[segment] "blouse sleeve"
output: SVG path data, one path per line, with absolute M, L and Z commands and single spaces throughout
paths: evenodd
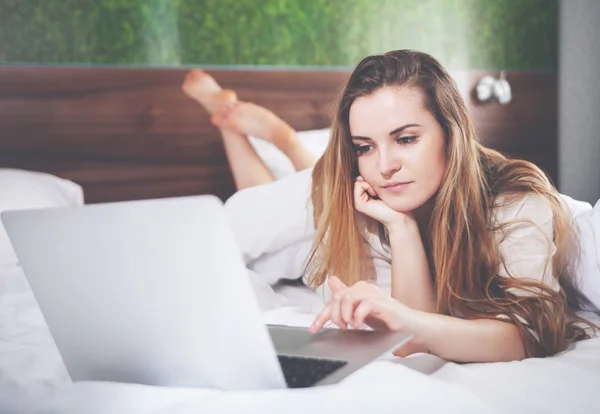
M 556 250 L 553 240 L 553 213 L 549 203 L 544 197 L 536 194 L 526 196 L 520 201 L 509 206 L 500 208 L 496 216 L 497 224 L 501 227 L 495 231 L 495 235 L 498 246 L 498 250 L 503 260 L 499 269 L 499 273 L 502 277 L 528 279 L 543 283 L 554 291 L 558 291 L 560 287 L 559 283 L 553 276 L 552 260 Z M 531 289 L 526 289 L 509 288 L 508 292 L 521 296 L 527 296 L 537 293 Z

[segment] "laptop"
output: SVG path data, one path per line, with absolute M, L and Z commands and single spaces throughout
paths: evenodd
M 389 331 L 325 329 L 313 336 L 306 328 L 265 325 L 232 229 L 227 220 L 222 202 L 215 196 L 186 197 L 107 203 L 73 207 L 3 212 L 1 218 L 72 381 L 110 381 L 165 386 L 187 386 L 237 390 L 290 388 L 316 386 L 337 383 L 361 367 L 407 342 L 411 334 Z

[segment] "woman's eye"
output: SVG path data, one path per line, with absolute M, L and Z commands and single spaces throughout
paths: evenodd
M 406 137 L 402 137 L 397 139 L 397 142 L 401 144 L 411 144 L 415 142 L 417 138 L 416 136 L 408 136 Z
M 372 147 L 373 146 L 367 145 L 359 145 L 354 147 L 358 155 L 366 153 L 370 151 Z

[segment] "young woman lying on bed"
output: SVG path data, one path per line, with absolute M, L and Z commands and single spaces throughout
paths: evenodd
M 457 87 L 444 68 L 431 56 L 414 51 L 400 50 L 365 58 L 352 73 L 338 103 L 329 145 L 312 170 L 312 201 L 315 235 L 307 268 L 309 285 L 329 287 L 328 303 L 310 328 L 315 333 L 329 320 L 343 329 L 367 324 L 374 328 L 404 329 L 415 334 L 412 342 L 395 353 L 402 356 L 417 352 L 429 352 L 450 360 L 468 362 L 508 361 L 553 355 L 566 349 L 574 342 L 589 337 L 585 329 L 595 327 L 574 314 L 586 304 L 586 298 L 575 289 L 571 273 L 577 254 L 577 244 L 559 194 L 538 168 L 529 162 L 509 159 L 479 144 L 475 128 Z M 207 73 L 193 70 L 186 79 L 182 88 L 213 114 L 212 121 L 220 130 L 238 189 L 271 182 L 273 178 L 246 138 L 248 134 L 271 141 L 287 154 L 297 170 L 313 167 L 313 155 L 295 139 L 293 129 L 267 110 L 251 103 L 238 102 L 233 91 L 223 91 Z

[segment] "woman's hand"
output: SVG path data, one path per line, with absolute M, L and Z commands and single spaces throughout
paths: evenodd
M 405 330 L 414 334 L 421 318 L 421 312 L 411 309 L 381 292 L 376 285 L 362 281 L 348 288 L 338 277 L 332 276 L 327 280 L 333 294 L 329 303 L 317 317 L 308 330 L 313 333 L 317 332 L 330 320 L 342 329 L 347 329 L 349 325 L 357 329 L 364 323 L 375 329 Z
M 408 214 L 401 213 L 394 210 L 378 197 L 374 189 L 359 175 L 355 181 L 354 192 L 354 204 L 356 210 L 382 223 L 388 230 L 396 224 L 405 224 L 410 221 L 414 221 L 412 217 Z

